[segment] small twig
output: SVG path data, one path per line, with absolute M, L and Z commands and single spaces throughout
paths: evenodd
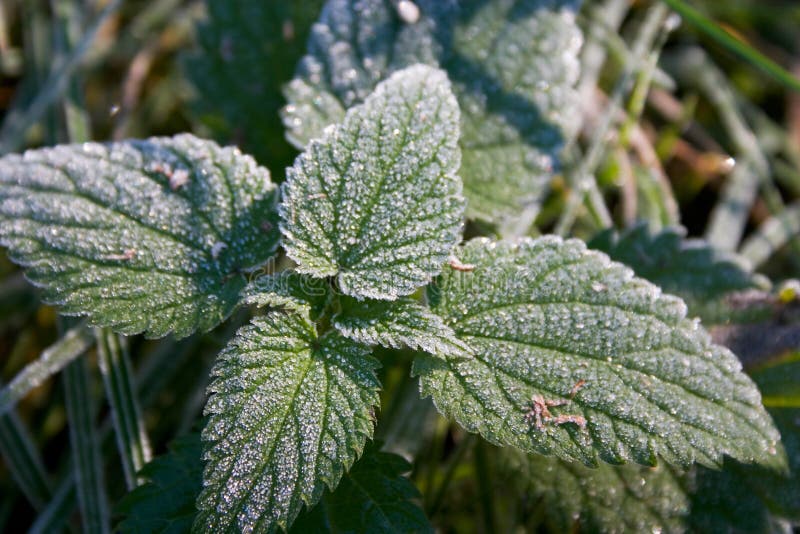
M 464 272 L 470 272 L 475 269 L 475 265 L 471 264 L 465 264 L 460 261 L 457 257 L 451 256 L 447 264 L 453 269 L 457 271 Z

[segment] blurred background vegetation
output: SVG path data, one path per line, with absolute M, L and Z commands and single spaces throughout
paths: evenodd
M 587 116 L 577 146 L 599 148 L 596 185 L 616 225 L 627 226 L 644 213 L 653 226 L 685 225 L 690 236 L 703 236 L 721 250 L 738 250 L 775 282 L 800 276 L 800 94 L 761 62 L 743 57 L 702 27 L 672 19 L 665 8 L 652 28 L 654 1 L 586 0 L 579 19 L 585 35 L 580 86 Z M 269 168 L 278 182 L 297 152 L 285 141 L 278 111 L 283 104 L 280 87 L 291 78 L 323 1 L 237 0 L 0 0 L 0 154 L 72 140 L 106 140 L 190 132 L 240 146 Z M 535 493 L 518 492 L 504 483 L 500 467 L 492 465 L 492 449 L 436 416 L 428 403 L 416 400 L 416 382 L 408 378 L 409 355 L 397 350 L 384 356 L 398 365 L 385 365 L 383 400 L 385 420 L 377 434 L 397 451 L 416 456 L 412 478 L 425 495 L 425 507 L 436 526 L 458 532 L 557 524 L 546 520 L 547 499 Z M 70 494 L 68 441 L 62 381 L 47 379 L 21 401 L 14 412 L 0 417 L 0 532 L 27 530 L 42 509 L 53 515 L 37 527 L 74 524 L 74 494 Z M 128 347 L 154 453 L 164 453 L 168 441 L 196 426 L 204 401 L 204 387 L 214 356 L 246 317 L 244 313 L 216 331 L 180 341 L 131 338 Z M 800 4 L 794 0 L 694 0 L 690 3 L 738 43 L 761 53 L 786 70 L 800 76 Z M 6 384 L 27 364 L 37 359 L 70 324 L 45 305 L 2 251 L 0 255 L 0 378 Z M 589 239 L 597 227 L 591 204 L 574 206 L 574 183 L 559 176 L 536 226 L 557 231 L 565 213 L 574 211 L 574 234 Z M 108 490 L 113 502 L 124 494 L 124 481 L 110 431 L 108 406 L 94 405 L 104 441 Z M 798 376 L 796 357 L 786 350 L 800 346 L 793 330 L 775 358 L 750 369 L 775 385 L 776 377 Z M 790 379 L 775 397 L 794 410 L 799 388 Z M 750 521 L 759 504 L 744 504 L 732 520 Z M 98 372 L 88 386 L 102 398 Z M 798 426 L 791 410 L 786 425 Z M 496 489 L 482 481 L 499 480 Z

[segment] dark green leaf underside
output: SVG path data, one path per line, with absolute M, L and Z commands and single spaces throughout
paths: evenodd
M 527 491 L 544 512 L 545 524 L 554 532 L 580 531 L 613 533 L 618 532 L 772 532 L 776 520 L 797 518 L 798 508 L 787 510 L 776 503 L 790 501 L 786 494 L 789 485 L 797 486 L 788 479 L 759 466 L 745 466 L 727 460 L 720 471 L 697 466 L 685 472 L 665 464 L 651 468 L 633 465 L 617 466 L 602 464 L 596 468 L 589 468 L 553 457 L 526 454 L 511 448 L 500 450 L 501 468 L 517 491 Z M 792 487 L 791 498 L 797 499 L 796 488 Z
M 201 458 L 201 441 L 198 432 L 178 438 L 170 447 L 170 451 L 165 455 L 154 459 L 141 470 L 140 475 L 150 480 L 130 492 L 121 502 L 117 509 L 118 513 L 125 516 L 116 529 L 124 534 L 180 534 L 189 532 L 196 514 L 195 500 L 202 486 L 203 465 Z
M 207 16 L 198 26 L 195 32 L 200 51 L 186 58 L 186 72 L 199 97 L 191 103 L 195 115 L 217 135 L 224 139 L 234 141 L 246 151 L 274 170 L 283 169 L 291 164 L 296 152 L 284 139 L 284 128 L 278 112 L 284 102 L 280 88 L 292 78 L 295 64 L 303 55 L 309 30 L 321 10 L 323 0 L 305 0 L 297 2 L 237 0 L 216 1 L 206 0 L 205 4 Z
M 513 448 L 505 448 L 499 452 L 501 469 L 517 491 L 530 492 L 532 499 L 541 502 L 546 524 L 553 532 L 587 531 L 586 532 L 680 532 L 686 531 L 685 521 L 691 506 L 686 482 L 668 464 L 650 468 L 634 465 L 617 466 L 602 464 L 595 468 L 590 468 L 554 457 L 528 454 Z

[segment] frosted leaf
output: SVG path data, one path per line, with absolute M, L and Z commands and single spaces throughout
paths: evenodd
M 420 65 L 400 71 L 381 84 L 364 103 L 349 110 L 342 124 L 330 128 L 321 139 L 313 141 L 288 171 L 280 209 L 286 253 L 299 264 L 298 270 L 318 277 L 338 275 L 339 288 L 345 295 L 391 300 L 411 293 L 438 273 L 460 235 L 464 201 L 461 195 L 461 183 L 456 173 L 459 166 L 458 133 L 458 107 L 443 71 Z
M 588 251 L 581 241 L 547 237 L 515 243 L 472 240 L 459 253 L 460 262 L 475 265 L 472 272 L 446 270 L 431 294 L 432 307 L 476 353 L 473 359 L 419 357 L 414 371 L 421 376 L 422 393 L 431 396 L 440 411 L 493 442 L 595 465 L 598 458 L 614 464 L 630 460 L 647 465 L 655 464 L 657 455 L 670 463 L 718 465 L 724 453 L 745 462 L 782 463 L 777 432 L 761 403 L 759 392 L 730 351 L 714 344 L 697 322 L 686 319 L 686 305 L 678 298 L 661 294 L 660 290 L 601 253 Z
M 411 470 L 411 465 L 401 457 L 394 454 L 380 452 L 374 443 L 367 443 L 363 454 L 344 475 L 334 491 L 326 490 L 321 501 L 311 509 L 305 509 L 294 522 L 289 532 L 300 534 L 311 532 L 431 532 L 431 528 L 422 510 L 415 501 L 420 497 L 418 490 L 403 474 Z M 160 534 L 189 532 L 197 513 L 195 501 L 202 488 L 203 467 L 200 434 L 192 433 L 176 439 L 170 446 L 169 452 L 152 460 L 143 469 L 141 474 L 148 479 L 147 483 L 134 489 L 124 497 L 116 510 L 124 517 L 114 530 L 127 534 L 162 533 Z
M 575 20 L 579 0 L 473 0 L 465 1 L 417 0 L 413 3 L 420 13 L 412 17 L 391 0 L 329 0 L 311 34 L 308 53 L 299 64 L 295 79 L 284 89 L 289 105 L 282 111 L 289 139 L 300 148 L 321 134 L 325 126 L 340 121 L 345 109 L 364 100 L 378 82 L 395 71 L 418 62 L 446 69 L 461 107 L 462 176 L 468 201 L 468 215 L 500 223 L 519 214 L 525 208 L 536 209 L 558 164 L 558 156 L 565 138 L 571 136 L 578 124 L 580 110 L 574 85 L 579 73 L 578 52 L 583 38 Z
M 273 532 L 289 527 L 303 505 L 312 506 L 321 498 L 325 486 L 333 489 L 361 451 L 373 431 L 374 410 L 378 403 L 376 369 L 380 364 L 370 356 L 369 348 L 342 337 L 333 331 L 318 338 L 314 326 L 304 314 L 275 312 L 253 319 L 252 324 L 242 328 L 220 355 L 214 370 L 205 412 L 210 417 L 203 433 L 205 461 L 204 488 L 197 501 L 199 512 L 195 528 L 203 532 L 242 531 Z
M 275 252 L 279 241 L 276 209 L 277 191 L 266 170 L 238 151 L 187 135 L 105 144 L 89 143 L 34 150 L 0 159 L 0 243 L 8 247 L 11 259 L 27 268 L 28 279 L 42 288 L 45 301 L 60 305 L 65 314 L 87 315 L 94 326 L 109 326 L 127 335 L 143 332 L 154 338 L 172 332 L 181 337 L 198 330 L 209 330 L 225 319 L 235 307 L 246 282 L 241 270 L 264 263 Z
M 588 247 L 606 252 L 612 259 L 630 266 L 637 275 L 650 281 L 662 288 L 665 292 L 679 296 L 686 302 L 691 315 L 699 316 L 705 324 L 725 322 L 738 312 L 727 300 L 738 293 L 760 287 L 761 283 L 745 260 L 731 253 L 719 251 L 703 240 L 685 238 L 686 231 L 682 228 L 672 228 L 653 235 L 645 224 L 641 224 L 620 233 L 612 229 L 601 232 L 588 243 Z
M 261 307 L 267 306 L 277 308 L 284 307 L 308 313 L 311 320 L 317 320 L 331 300 L 332 294 L 327 280 L 315 278 L 292 271 L 282 271 L 278 273 L 261 275 L 249 283 L 243 292 L 243 302 Z
M 434 355 L 448 354 L 454 357 L 468 357 L 471 353 L 470 349 L 458 339 L 452 329 L 446 325 L 440 317 L 410 298 L 403 298 L 393 302 L 368 300 L 360 302 L 353 299 L 341 299 L 343 311 L 333 317 L 332 324 L 342 335 L 362 343 L 400 349 L 405 346 Z
M 401 475 L 411 470 L 411 465 L 398 455 L 378 451 L 376 445 L 368 444 L 363 455 L 343 477 L 335 491 L 326 493 L 321 502 L 311 510 L 304 511 L 297 519 L 290 530 L 290 534 L 322 533 L 391 532 L 428 533 L 434 532 L 422 509 L 414 501 L 420 497 L 419 492 L 409 480 Z

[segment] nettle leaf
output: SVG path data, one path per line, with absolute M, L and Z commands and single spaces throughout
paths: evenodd
M 339 288 L 345 295 L 391 300 L 411 293 L 438 273 L 460 235 L 464 204 L 460 180 L 456 174 L 460 162 L 458 147 L 458 107 L 443 71 L 420 65 L 399 72 L 378 86 L 374 94 L 348 112 L 343 123 L 328 130 L 320 140 L 313 141 L 288 171 L 280 209 L 286 253 L 299 264 L 298 270 L 318 277 L 338 275 Z
M 524 1 L 492 0 L 472 0 L 464 4 L 453 34 L 452 51 L 444 62 L 456 88 L 462 110 L 462 176 L 468 201 L 468 214 L 472 217 L 501 222 L 515 218 L 524 209 L 537 209 L 559 164 L 559 157 L 565 138 L 570 138 L 580 123 L 580 107 L 577 93 L 573 88 L 580 71 L 578 55 L 582 42 L 582 34 L 576 22 L 576 13 L 582 3 L 578 0 L 530 0 Z
M 469 216 L 499 222 L 516 217 L 524 208 L 536 209 L 558 164 L 558 156 L 564 141 L 578 127 L 579 105 L 574 85 L 579 72 L 578 52 L 583 38 L 574 17 L 581 3 L 576 0 L 473 0 L 462 2 L 416 0 L 420 15 L 415 18 L 390 0 L 329 0 L 311 34 L 308 53 L 299 64 L 296 77 L 284 90 L 289 104 L 283 111 L 289 139 L 300 147 L 319 136 L 326 125 L 338 122 L 348 108 L 364 100 L 379 81 L 410 64 L 424 63 L 446 69 L 461 107 L 462 176 L 464 180 Z
M 311 25 L 319 15 L 324 0 L 307 0 L 296 2 L 236 0 L 219 1 L 205 0 L 206 18 L 201 21 L 195 32 L 200 50 L 188 57 L 185 62 L 187 74 L 197 93 L 192 108 L 198 118 L 221 138 L 234 140 L 248 152 L 274 169 L 282 169 L 291 164 L 297 152 L 284 139 L 284 129 L 278 111 L 285 103 L 279 88 L 292 78 L 295 65 L 305 52 L 305 45 Z
M 691 314 L 700 317 L 707 323 L 727 322 L 736 312 L 735 304 L 728 301 L 741 292 L 760 288 L 763 284 L 744 259 L 730 253 L 718 251 L 705 241 L 685 238 L 686 231 L 681 228 L 671 228 L 656 234 L 651 233 L 646 225 L 638 225 L 621 233 L 611 229 L 603 231 L 589 242 L 588 247 L 605 252 L 613 259 L 631 267 L 637 275 L 648 280 L 661 287 L 663 291 L 680 296 L 686 303 Z M 747 310 L 739 310 L 740 316 Z
M 374 445 L 368 445 L 363 455 L 343 477 L 335 491 L 326 493 L 320 503 L 312 509 L 304 511 L 296 520 L 290 532 L 299 534 L 311 532 L 340 533 L 355 532 L 434 532 L 423 511 L 414 501 L 420 497 L 418 490 L 403 474 L 409 472 L 412 466 L 398 455 L 378 451 Z
M 686 318 L 686 307 L 680 299 L 662 294 L 659 289 L 599 252 L 587 251 L 583 242 L 549 237 L 496 244 L 485 239 L 472 240 L 460 250 L 460 262 L 474 265 L 474 272 L 444 271 L 432 301 L 433 308 L 475 352 L 475 358 L 418 358 L 414 371 L 421 376 L 422 393 L 432 397 L 439 410 L 492 442 L 594 464 L 598 458 L 614 464 L 630 460 L 653 466 L 657 455 L 672 463 L 687 464 L 695 461 L 712 466 L 719 466 L 723 453 L 747 462 L 779 463 L 784 459 L 776 450 L 779 437 L 755 387 L 731 352 L 714 344 L 699 324 Z
M 193 433 L 178 438 L 172 443 L 168 453 L 152 460 L 140 471 L 140 475 L 148 479 L 147 483 L 134 489 L 124 497 L 117 508 L 116 512 L 126 517 L 119 523 L 116 530 L 123 533 L 168 533 L 175 534 L 189 532 L 196 515 L 195 500 L 202 487 L 203 465 L 201 459 L 201 442 L 199 433 Z
M 274 274 L 262 274 L 249 283 L 243 292 L 242 302 L 262 307 L 287 308 L 307 312 L 312 320 L 318 319 L 330 302 L 333 295 L 328 280 L 315 278 L 292 271 L 282 271 Z
M 420 497 L 418 490 L 403 474 L 411 471 L 411 465 L 398 455 L 379 451 L 375 443 L 367 443 L 363 454 L 342 477 L 335 491 L 326 490 L 320 502 L 312 508 L 303 510 L 292 525 L 290 532 L 433 532 L 423 511 L 416 502 Z M 116 529 L 124 533 L 188 533 L 197 514 L 195 499 L 202 489 L 203 468 L 201 439 L 197 432 L 177 438 L 173 443 L 168 453 L 151 461 L 140 473 L 150 481 L 127 494 L 116 509 L 124 517 Z
M 787 453 L 789 468 L 788 472 L 768 468 L 764 466 L 746 464 L 726 459 L 722 470 L 714 471 L 703 468 L 696 468 L 685 477 L 691 496 L 691 514 L 689 520 L 692 530 L 698 532 L 718 532 L 734 530 L 738 532 L 775 532 L 774 524 L 785 520 L 796 522 L 800 519 L 800 480 L 798 476 L 800 468 L 800 435 L 798 431 L 797 422 L 800 411 L 785 409 L 769 409 L 780 431 Z
M 241 152 L 187 135 L 107 144 L 86 143 L 34 150 L 0 159 L 0 244 L 8 247 L 11 259 L 27 268 L 27 277 L 42 289 L 45 302 L 61 305 L 65 314 L 88 315 L 92 325 L 112 327 L 125 334 L 145 333 L 153 338 L 172 332 L 181 337 L 198 330 L 210 330 L 230 315 L 246 282 L 241 270 L 264 263 L 275 252 L 279 241 L 276 210 L 277 192 L 267 171 Z
M 362 343 L 400 349 L 405 346 L 434 355 L 446 354 L 464 356 L 468 356 L 471 352 L 468 346 L 456 337 L 455 333 L 440 317 L 413 299 L 403 298 L 393 302 L 369 300 L 363 301 L 343 298 L 341 301 L 343 310 L 333 317 L 332 324 L 344 336 Z
M 554 457 L 528 455 L 512 448 L 501 450 L 501 468 L 518 488 L 529 493 L 534 501 L 540 501 L 547 525 L 555 532 L 579 531 L 596 532 L 770 532 L 775 521 L 796 518 L 798 511 L 779 506 L 790 499 L 785 494 L 790 481 L 759 466 L 746 466 L 727 460 L 720 471 L 697 466 L 685 472 L 666 464 L 651 468 L 634 465 L 615 466 L 602 464 L 596 468 L 589 468 Z M 788 494 L 795 500 L 798 494 L 795 489 Z
M 540 501 L 544 514 L 544 521 L 552 532 L 682 532 L 686 530 L 686 519 L 692 507 L 683 475 L 666 464 L 651 468 L 634 465 L 615 466 L 602 464 L 595 468 L 589 468 L 579 463 L 569 462 L 556 457 L 527 454 L 511 447 L 500 450 L 500 467 L 514 486 L 529 493 L 532 501 Z
M 333 488 L 361 451 L 373 431 L 374 409 L 378 403 L 376 369 L 379 365 L 367 348 L 331 331 L 319 337 L 307 314 L 275 312 L 253 319 L 252 324 L 241 329 L 220 355 L 214 370 L 206 412 L 211 417 L 203 434 L 206 464 L 203 491 L 197 501 L 199 514 L 194 527 L 205 532 L 236 530 L 272 532 L 289 527 L 303 505 L 312 506 L 321 498 L 325 486 Z

